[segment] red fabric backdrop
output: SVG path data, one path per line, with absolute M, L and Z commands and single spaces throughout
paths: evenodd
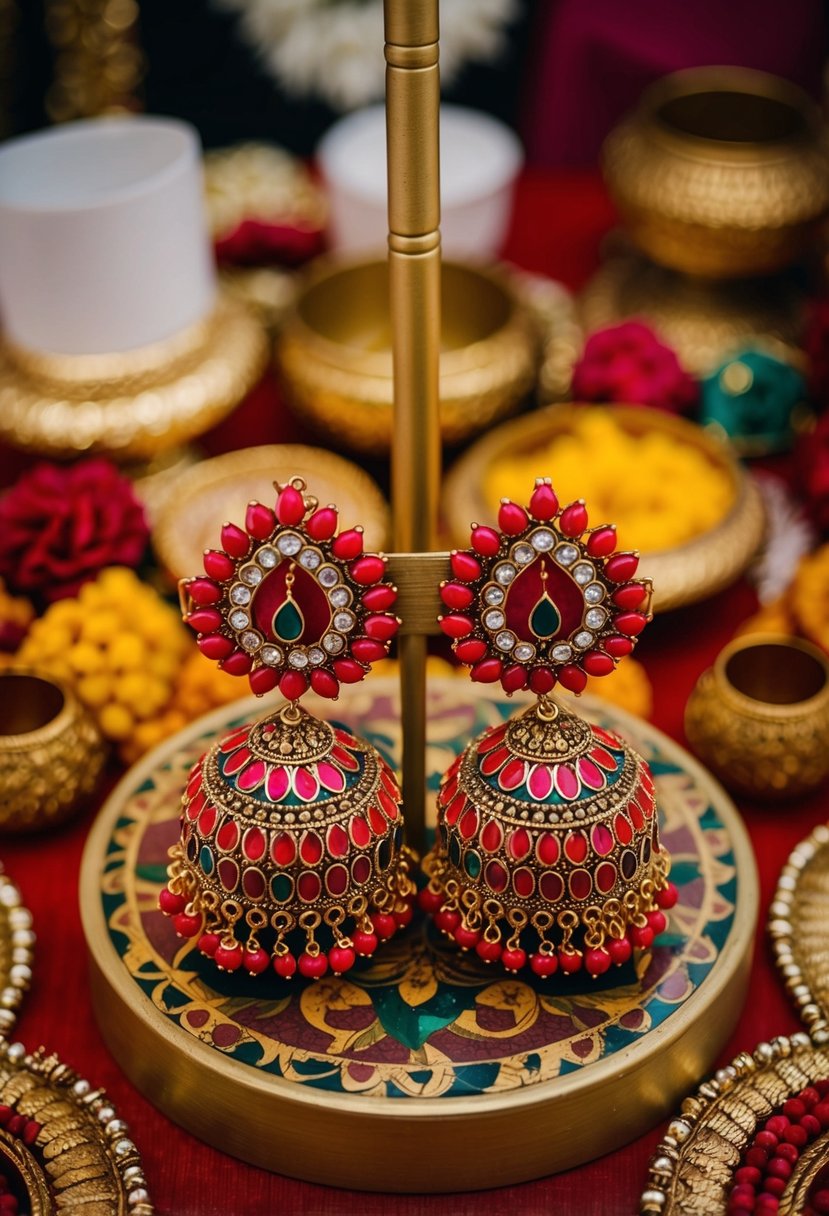
M 149 1184 L 158 1211 L 166 1216 L 261 1216 L 279 1213 L 305 1213 L 311 1216 L 463 1216 L 557 1213 L 561 1216 L 619 1216 L 633 1212 L 646 1179 L 647 1161 L 660 1135 L 660 1129 L 609 1156 L 572 1172 L 480 1195 L 434 1196 L 380 1196 L 325 1188 L 325 1145 L 320 1145 L 320 1185 L 308 1185 L 248 1167 L 201 1144 L 166 1120 L 126 1081 L 104 1047 L 91 1013 L 84 943 L 77 906 L 77 879 L 83 844 L 94 810 L 49 838 L 4 842 L 0 850 L 6 870 L 19 884 L 38 933 L 34 983 L 18 1022 L 17 1036 L 31 1048 L 44 1043 L 111 1095 L 143 1154 Z M 600 240 L 612 221 L 610 206 L 595 174 L 528 174 L 520 183 L 507 254 L 522 266 L 562 278 L 573 287 L 581 284 L 595 264 Z M 655 724 L 683 743 L 682 710 L 695 679 L 756 604 L 751 590 L 742 583 L 711 602 L 656 620 L 636 653 L 643 660 L 655 685 Z M 793 845 L 829 813 L 829 801 L 825 793 L 787 808 L 785 814 L 742 805 L 758 860 L 763 895 L 749 999 L 722 1061 L 766 1038 L 799 1028 L 769 959 L 764 930 L 767 907 L 784 857 Z M 264 385 L 209 440 L 211 450 L 300 436 L 297 427 L 284 416 L 272 385 Z M 550 1127 L 550 1136 L 567 1136 L 566 1128 Z

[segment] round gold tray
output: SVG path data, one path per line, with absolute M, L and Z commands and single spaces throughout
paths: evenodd
M 623 732 L 647 758 L 656 776 L 664 838 L 681 896 L 659 945 L 617 973 L 611 986 L 598 986 L 587 977 L 542 981 L 519 979 L 469 959 L 416 921 L 405 935 L 345 977 L 302 983 L 223 975 L 178 937 L 156 907 L 169 845 L 177 838 L 180 791 L 190 765 L 216 735 L 262 711 L 253 698 L 214 712 L 163 744 L 128 773 L 107 801 L 90 835 L 81 872 L 82 917 L 90 956 L 92 1000 L 104 1039 L 132 1082 L 169 1116 L 217 1148 L 267 1168 L 316 1182 L 383 1191 L 466 1191 L 521 1181 L 571 1167 L 634 1138 L 661 1119 L 708 1067 L 736 1023 L 747 980 L 757 903 L 755 863 L 741 822 L 727 796 L 685 752 L 650 726 L 600 702 L 584 701 L 592 717 Z M 429 790 L 472 733 L 511 714 L 514 706 L 448 679 L 429 682 Z M 338 716 L 394 758 L 399 752 L 398 683 L 378 677 L 344 697 Z
M 373 479 L 357 465 L 329 451 L 292 443 L 288 445 L 265 445 L 239 450 L 202 461 L 185 471 L 176 483 L 175 494 L 166 497 L 158 514 L 152 540 L 159 562 L 175 579 L 190 576 L 200 569 L 205 548 L 214 546 L 217 537 L 216 520 L 240 520 L 250 499 L 270 503 L 275 499 L 274 480 L 285 481 L 294 476 L 302 477 L 321 504 L 336 503 L 345 526 L 362 523 L 367 550 L 383 549 L 389 539 L 390 515 L 388 504 Z
M 639 573 L 654 580 L 653 609 L 659 611 L 685 606 L 707 598 L 734 582 L 746 568 L 763 539 L 765 523 L 761 497 L 752 479 L 717 436 L 677 416 L 660 411 L 638 407 L 611 406 L 613 417 L 629 434 L 638 435 L 657 430 L 699 449 L 730 481 L 734 490 L 734 504 L 715 528 L 676 548 L 643 553 Z M 566 433 L 584 408 L 596 410 L 597 406 L 554 405 L 503 424 L 473 444 L 452 467 L 446 479 L 443 496 L 443 512 L 451 544 L 467 546 L 471 520 L 486 524 L 494 518 L 496 509 L 484 496 L 483 487 L 487 470 L 494 461 L 508 455 L 526 463 L 528 479 L 550 471 L 538 468 L 538 450 L 557 435 Z

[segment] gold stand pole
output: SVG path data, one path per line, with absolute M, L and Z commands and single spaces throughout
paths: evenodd
M 440 292 L 439 87 L 438 0 L 384 0 L 385 30 L 390 295 L 394 373 L 394 426 L 392 452 L 392 496 L 394 520 L 394 547 L 398 553 L 427 553 L 435 548 L 440 469 L 439 398 Z M 410 844 L 422 852 L 425 843 L 426 637 L 421 633 L 405 632 L 400 639 L 404 804 Z

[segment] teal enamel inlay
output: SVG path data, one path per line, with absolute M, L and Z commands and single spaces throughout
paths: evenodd
M 482 864 L 480 855 L 473 850 L 468 850 L 464 856 L 464 869 L 469 876 L 474 879 L 480 875 Z
M 203 845 L 200 852 L 199 861 L 201 867 L 204 873 L 209 876 L 213 871 L 215 864 L 214 858 L 211 850 L 207 845 Z
M 284 903 L 291 897 L 293 890 L 293 880 L 286 874 L 276 874 L 271 880 L 271 890 L 275 901 L 279 903 Z
M 300 637 L 304 629 L 304 619 L 301 612 L 293 599 L 286 599 L 274 614 L 272 621 L 272 629 L 277 639 L 286 643 L 294 642 Z
M 533 634 L 541 640 L 545 640 L 551 638 L 557 634 L 561 625 L 561 616 L 551 598 L 545 593 L 538 601 L 532 611 L 529 623 Z

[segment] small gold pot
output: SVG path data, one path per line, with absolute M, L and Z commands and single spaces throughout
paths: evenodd
M 754 276 L 775 271 L 799 261 L 814 243 L 817 227 L 829 208 L 829 147 L 819 111 L 806 94 L 788 81 L 760 72 L 734 67 L 703 67 L 667 75 L 644 92 L 637 109 L 610 134 L 602 151 L 605 179 L 632 239 L 653 261 L 683 272 L 713 277 Z
M 818 787 L 829 775 L 829 662 L 826 655 L 808 642 L 786 636 L 755 634 L 735 639 L 720 652 L 713 666 L 701 676 L 686 706 L 685 731 L 694 750 L 732 792 L 760 799 L 781 799 L 802 795 Z
M 106 745 L 95 723 L 66 684 L 51 676 L 24 668 L 12 668 L 0 673 L 0 831 L 15 833 L 51 827 L 69 817 L 94 790 L 106 758 Z
M 314 266 L 283 328 L 276 350 L 287 395 L 296 412 L 329 438 L 356 451 L 372 454 L 388 453 L 391 444 L 393 388 L 387 264 L 383 261 L 344 263 L 322 258 Z M 442 324 L 440 378 L 440 422 L 443 441 L 453 445 L 513 412 L 535 383 L 537 336 L 533 320 L 518 298 L 507 274 L 468 265 L 444 263 L 442 267 Z

